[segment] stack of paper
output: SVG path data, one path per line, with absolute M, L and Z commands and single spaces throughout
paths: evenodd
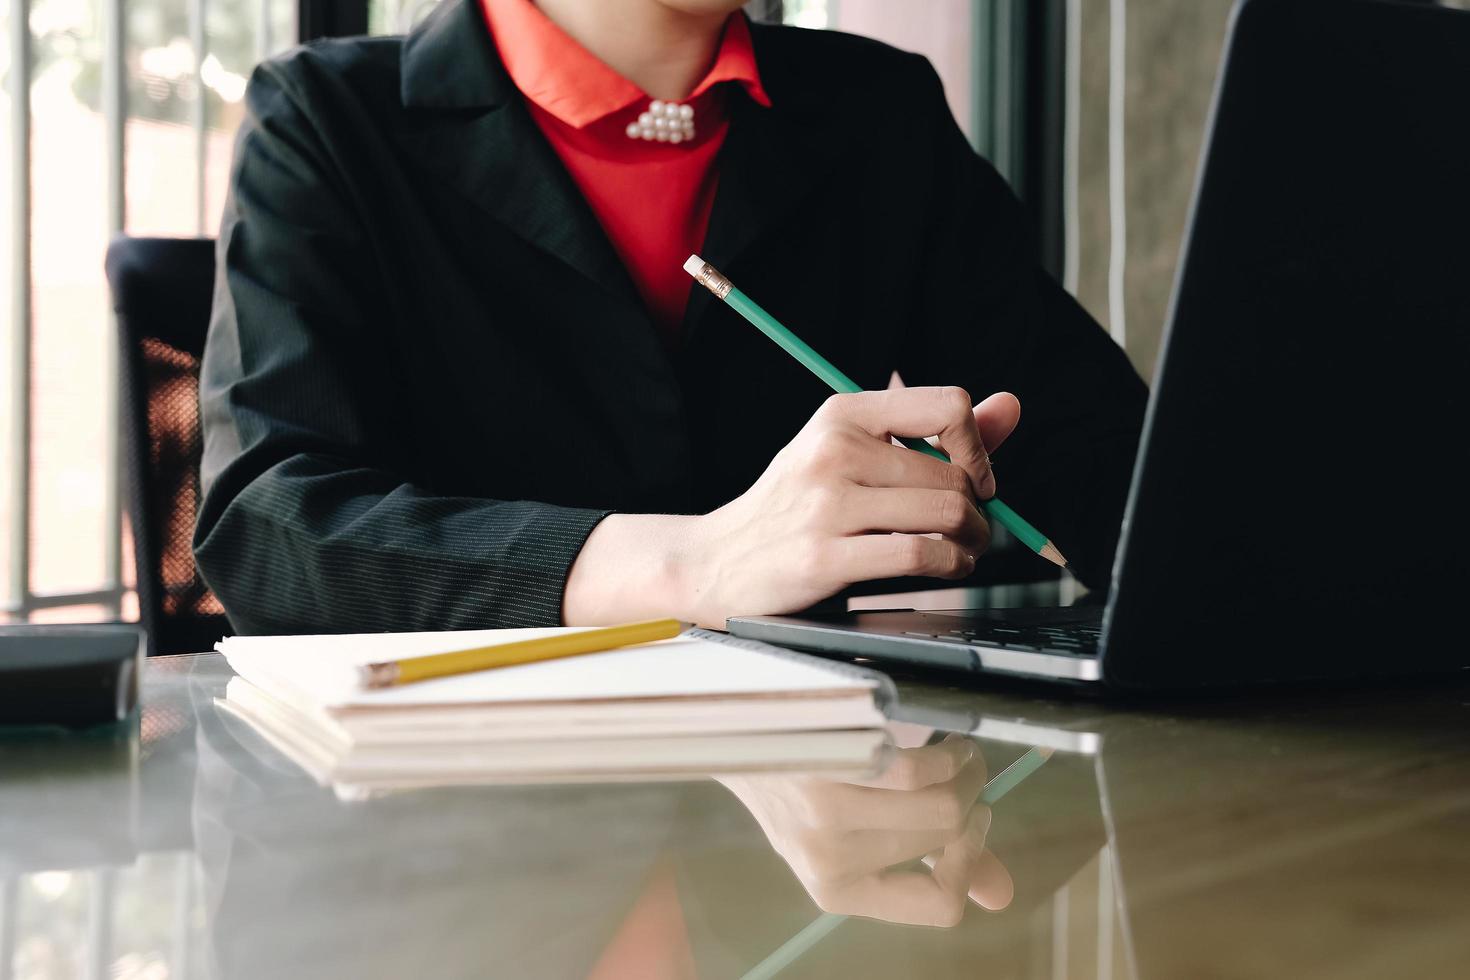
M 331 783 L 347 796 L 374 790 L 454 783 L 586 779 L 682 777 L 700 773 L 771 771 L 855 772 L 874 768 L 884 744 L 882 703 L 892 694 L 887 681 L 868 672 L 698 630 L 661 642 L 600 653 L 465 674 L 379 690 L 360 689 L 356 668 L 362 664 L 526 639 L 566 630 L 523 629 L 420 633 L 226 638 L 217 646 L 235 672 L 220 706 L 245 721 L 324 784 Z

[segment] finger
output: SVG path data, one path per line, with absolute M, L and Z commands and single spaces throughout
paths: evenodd
M 953 541 L 906 534 L 869 534 L 842 538 L 833 542 L 836 566 L 842 569 L 844 577 L 851 582 L 911 576 L 957 579 L 967 576 L 974 571 L 976 552 L 962 547 Z
M 968 895 L 975 903 L 990 911 L 999 911 L 1008 907 L 1014 896 L 1014 882 L 1005 866 L 991 850 L 984 850 L 974 859 L 969 862 L 970 872 Z
M 990 396 L 973 408 L 973 416 L 982 444 L 986 448 L 985 471 L 979 493 L 980 499 L 988 499 L 996 494 L 996 483 L 990 453 L 994 453 L 1012 432 L 1019 421 L 1020 402 L 1008 392 L 1001 392 Z
M 988 397 L 973 408 L 973 416 L 982 441 L 990 453 L 994 453 L 1013 432 L 1019 421 L 1021 410 L 1020 401 L 1010 392 L 998 392 Z
M 861 445 L 849 450 L 841 463 L 841 475 L 862 486 L 877 488 L 923 488 L 972 495 L 973 491 L 968 474 L 957 465 L 877 438 L 861 436 Z
M 1014 882 L 1002 862 L 984 845 L 992 819 L 991 808 L 979 803 L 971 813 L 965 834 L 947 846 L 945 851 L 964 855 L 963 863 L 968 882 L 969 898 L 982 907 L 992 911 L 998 911 L 1008 907 L 1014 897 Z
M 974 808 L 988 778 L 988 766 L 982 753 L 977 750 L 952 781 L 952 787 L 957 797 L 965 804 L 967 813 Z
M 967 898 L 972 897 L 974 884 L 985 872 L 984 852 L 974 850 L 964 839 L 959 839 L 924 860 L 947 893 L 951 889 L 962 891 Z
M 988 832 L 993 820 L 993 812 L 987 804 L 977 802 L 968 815 L 966 831 L 964 835 L 964 843 L 977 853 L 984 849 Z
M 816 896 L 825 911 L 844 915 L 869 917 L 901 924 L 946 927 L 956 925 L 963 916 L 966 894 L 964 881 L 952 875 L 941 878 L 926 871 L 887 870 L 858 879 L 833 894 Z
M 966 828 L 950 828 L 938 829 L 900 830 L 854 830 L 842 833 L 831 839 L 830 851 L 833 867 L 839 862 L 847 873 L 853 876 L 863 875 L 911 862 L 964 840 Z
M 956 733 L 952 733 L 939 743 L 918 748 L 896 750 L 884 770 L 873 777 L 847 781 L 855 785 L 896 790 L 911 790 L 953 779 L 977 752 L 974 743 Z
M 885 724 L 890 740 L 895 746 L 903 748 L 915 748 L 927 746 L 936 729 L 931 726 L 889 718 Z M 951 734 L 946 740 L 957 736 Z
M 919 534 L 938 533 L 961 545 L 971 554 L 982 554 L 990 542 L 990 527 L 969 494 L 946 490 L 857 487 L 845 496 L 846 505 L 842 517 L 848 533 L 899 532 Z
M 949 846 L 958 853 L 968 853 L 972 858 L 977 857 L 984 849 L 984 843 L 992 818 L 992 813 L 989 807 L 982 803 L 978 803 L 970 812 L 964 832 L 954 839 Z M 944 851 L 940 849 L 926 855 L 923 860 L 932 869 Z
M 831 829 L 905 831 L 935 830 L 954 839 L 964 833 L 969 824 L 970 813 L 984 785 L 987 770 L 983 758 L 978 753 L 964 765 L 953 779 L 908 791 L 883 789 L 844 783 L 829 785 L 826 812 L 833 815 Z
M 950 456 L 952 462 L 967 473 L 973 493 L 979 493 L 988 463 L 986 449 L 980 438 L 969 394 L 959 387 L 922 387 L 836 395 L 823 408 L 848 420 L 873 435 L 886 439 L 891 436 L 924 438 L 937 435 L 940 447 Z

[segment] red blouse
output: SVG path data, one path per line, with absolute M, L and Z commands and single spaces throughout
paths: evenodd
M 747 21 L 738 11 L 728 19 L 714 63 L 684 103 L 693 107 L 694 138 L 673 143 L 631 137 L 628 130 L 651 105 L 649 97 L 562 31 L 528 0 L 481 0 L 492 36 L 510 77 L 527 100 L 529 111 L 590 205 L 667 342 L 675 343 L 693 282 L 681 267 L 703 244 L 718 181 L 718 154 L 729 127 L 723 82 L 737 83 L 754 102 L 769 108 L 770 101 L 759 79 Z

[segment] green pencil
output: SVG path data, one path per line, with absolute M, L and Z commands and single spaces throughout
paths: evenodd
M 994 804 L 1042 766 L 1055 752 L 1051 747 L 1036 746 L 1030 749 L 1008 767 L 987 782 L 979 798 L 980 802 L 989 805 Z
M 742 976 L 741 980 L 769 980 L 778 974 L 824 937 L 844 922 L 849 916 L 825 912 Z M 1053 748 L 1037 746 L 1030 749 L 1007 768 L 987 782 L 979 798 L 980 803 L 992 805 L 1008 793 L 1043 765 L 1053 754 Z
M 766 335 L 838 393 L 857 393 L 863 389 L 737 288 L 711 265 L 696 255 L 691 255 L 684 265 L 684 270 Z M 979 503 L 986 516 L 1003 526 L 1037 554 L 1061 567 L 1067 567 L 1066 559 L 1050 540 L 997 497 Z M 922 439 L 904 437 L 901 442 L 909 448 L 948 462 L 949 456 Z

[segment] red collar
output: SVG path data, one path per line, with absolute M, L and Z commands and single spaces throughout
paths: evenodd
M 650 98 L 632 83 L 594 56 L 549 19 L 529 0 L 481 0 L 483 11 L 500 56 L 513 82 L 527 99 L 566 124 L 579 129 Z M 714 64 L 687 99 L 693 100 L 721 82 L 739 83 L 752 100 L 765 107 L 772 105 L 758 74 L 749 27 L 744 15 L 737 11 L 728 18 Z

